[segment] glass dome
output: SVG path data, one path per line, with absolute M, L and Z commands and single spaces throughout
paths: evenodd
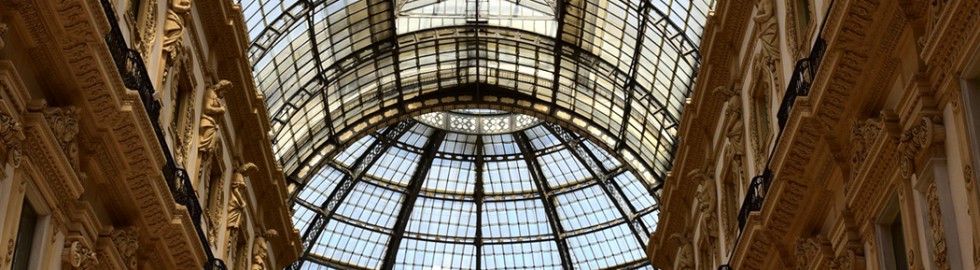
M 657 225 L 658 205 L 651 187 L 639 179 L 606 151 L 591 142 L 552 123 L 541 121 L 522 130 L 491 134 L 469 134 L 438 128 L 412 120 L 406 120 L 363 137 L 327 162 L 297 194 L 293 220 L 302 235 L 316 239 L 299 263 L 302 269 L 622 269 L 649 268 L 643 248 Z M 469 113 L 499 115 L 491 111 L 470 111 Z

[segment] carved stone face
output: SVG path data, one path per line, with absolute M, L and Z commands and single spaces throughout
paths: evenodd
M 171 8 L 174 12 L 179 13 L 185 13 L 189 11 L 192 3 L 191 0 L 172 0 L 171 3 Z

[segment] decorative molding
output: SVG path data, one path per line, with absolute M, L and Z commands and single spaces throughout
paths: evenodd
M 138 14 L 133 14 L 135 18 L 134 19 L 139 25 L 137 33 L 139 34 L 140 38 L 136 46 L 140 51 L 140 53 L 143 57 L 145 65 L 149 66 L 150 53 L 156 38 L 157 31 L 156 27 L 157 15 L 157 7 L 158 5 L 156 0 L 150 0 L 143 3 L 144 6 L 142 16 Z M 137 3 L 131 1 L 130 4 Z M 142 24 L 138 23 L 142 21 Z

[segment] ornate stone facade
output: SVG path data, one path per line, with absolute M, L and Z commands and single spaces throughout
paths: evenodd
M 693 97 L 685 109 L 678 136 L 682 138 L 662 200 L 661 224 L 651 237 L 647 252 L 654 265 L 666 270 L 678 266 L 713 270 L 724 264 L 736 269 L 896 269 L 898 264 L 907 264 L 907 269 L 980 269 L 980 214 L 980 193 L 977 189 L 975 160 L 980 156 L 980 86 L 976 82 L 980 76 L 980 4 L 973 1 L 860 0 L 846 1 L 760 1 L 753 5 L 720 1 L 706 23 L 702 49 L 703 62 L 696 81 Z M 771 156 L 743 152 L 743 133 L 753 137 L 755 110 L 739 108 L 755 108 L 756 85 L 769 83 L 758 72 L 770 73 L 775 88 L 768 96 L 774 144 Z M 730 200 L 705 198 L 704 167 L 726 168 L 718 173 L 737 172 L 745 161 L 745 179 L 760 178 L 765 193 L 730 187 L 731 177 L 712 178 L 721 198 L 745 198 L 732 208 Z M 713 249 L 711 241 L 678 241 L 692 228 L 710 227 L 696 222 L 710 221 L 722 226 L 736 215 L 743 225 L 732 230 L 718 230 L 718 241 L 731 244 L 735 250 Z M 688 249 L 704 250 L 706 244 L 721 260 L 695 260 L 691 266 L 683 256 Z M 810 30 L 794 27 L 797 6 L 805 4 L 812 14 Z M 703 154 L 717 149 L 724 150 L 706 161 Z M 730 94 L 715 89 L 739 89 Z M 768 178 L 761 173 L 767 169 L 772 173 Z
M 250 66 L 243 50 L 248 40 L 222 38 L 246 34 L 240 8 L 234 1 L 209 1 L 192 5 L 190 0 L 96 1 L 0 0 L 0 223 L 0 269 L 21 269 L 28 261 L 33 269 L 202 269 L 239 262 L 236 266 L 259 264 L 268 269 L 281 269 L 299 257 L 299 237 L 291 223 L 284 177 L 274 159 L 268 137 L 269 123 L 261 97 L 257 93 L 249 72 Z M 180 134 L 168 130 L 175 111 L 183 121 Z M 264 248 L 260 257 L 251 248 L 241 249 L 239 244 Z M 179 100 L 174 90 L 178 84 L 187 88 Z M 207 182 L 206 188 L 185 184 Z M 186 146 L 179 163 L 175 157 Z M 176 61 L 182 62 L 179 69 L 171 68 Z M 206 166 L 208 174 L 195 173 Z M 274 238 L 267 231 L 279 232 Z

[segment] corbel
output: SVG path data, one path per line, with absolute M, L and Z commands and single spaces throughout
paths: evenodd
M 923 166 L 917 165 L 926 160 L 927 154 L 934 144 L 940 143 L 945 140 L 945 131 L 944 127 L 941 123 L 941 118 L 936 117 L 923 117 L 903 133 L 900 138 L 899 145 L 901 172 L 902 176 L 907 179 L 914 174 L 919 174 Z

